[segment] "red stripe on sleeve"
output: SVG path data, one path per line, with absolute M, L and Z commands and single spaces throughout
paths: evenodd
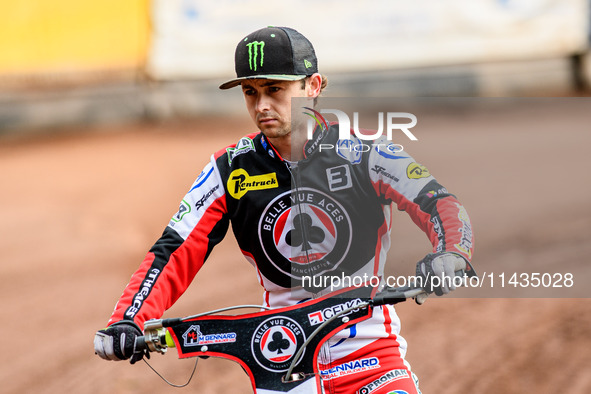
M 210 235 L 214 227 L 223 216 L 226 211 L 225 195 L 214 201 L 207 209 L 202 218 L 186 240 L 171 256 L 160 277 L 154 286 L 153 294 L 145 302 L 147 307 L 137 318 L 143 321 L 154 316 L 146 316 L 148 311 L 155 311 L 160 316 L 177 301 L 180 296 L 185 292 L 204 263 L 209 249 Z
M 144 298 L 139 310 L 133 320 L 142 328 L 145 321 L 154 318 L 160 318 L 167 309 L 171 307 L 186 290 L 204 263 L 208 252 L 213 245 L 210 245 L 212 232 L 217 223 L 221 220 L 226 211 L 226 199 L 224 195 L 217 199 L 208 207 L 203 216 L 188 237 L 172 254 L 152 286 L 148 295 Z M 152 269 L 155 258 L 154 253 L 148 253 L 142 264 L 132 277 L 116 307 L 109 324 L 124 319 L 126 310 L 132 305 L 141 285 L 149 270 Z M 219 238 L 223 238 L 223 233 Z
M 460 254 L 471 262 L 473 250 L 473 237 L 471 223 L 465 208 L 461 205 L 457 199 L 452 196 L 448 196 L 438 199 L 436 202 L 434 211 L 430 213 L 422 211 L 419 205 L 409 200 L 403 195 L 394 189 L 389 184 L 379 181 L 374 187 L 378 193 L 395 202 L 399 209 L 403 210 L 408 213 L 414 223 L 426 233 L 433 247 L 433 251 L 435 252 L 439 242 L 438 235 L 430 219 L 437 214 L 440 220 L 443 232 L 445 236 L 445 244 L 442 251 L 454 252 Z
M 403 195 L 397 191 L 388 184 L 380 181 L 378 185 L 378 190 L 380 194 L 393 201 L 397 205 L 398 209 L 403 210 L 410 216 L 412 220 L 420 229 L 426 233 L 431 243 L 436 246 L 438 241 L 437 234 L 433 231 L 433 227 L 430 221 L 431 215 L 428 213 L 424 212 L 420 209 L 419 205 L 409 200 Z
M 445 251 L 452 252 L 460 254 L 471 262 L 474 246 L 473 235 L 471 222 L 465 209 L 454 197 L 447 197 L 437 200 L 437 208 L 445 235 Z
M 108 322 L 108 325 L 124 319 L 124 313 L 133 302 L 133 296 L 139 292 L 139 288 L 146 275 L 146 274 L 151 267 L 155 257 L 154 253 L 148 252 L 140 266 L 132 276 L 123 293 L 116 305 L 113 313 Z M 139 326 L 143 328 L 143 325 Z

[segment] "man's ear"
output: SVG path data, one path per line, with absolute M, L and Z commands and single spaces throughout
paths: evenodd
M 315 98 L 319 96 L 321 91 L 322 80 L 322 76 L 318 73 L 314 73 L 313 75 L 309 77 L 308 82 L 306 89 L 307 89 L 306 95 L 309 97 Z

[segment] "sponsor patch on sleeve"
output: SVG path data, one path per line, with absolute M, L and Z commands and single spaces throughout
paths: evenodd
M 431 175 L 427 168 L 419 163 L 413 162 L 407 166 L 406 174 L 407 172 L 407 177 L 410 179 L 417 179 L 429 177 Z

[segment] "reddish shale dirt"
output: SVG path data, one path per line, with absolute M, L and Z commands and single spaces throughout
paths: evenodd
M 0 139 L 0 265 L 3 345 L 1 349 L 0 393 L 251 393 L 250 382 L 237 363 L 219 359 L 200 360 L 196 376 L 187 388 L 177 390 L 168 386 L 142 363 L 106 362 L 93 355 L 93 332 L 104 327 L 119 296 L 133 271 L 176 211 L 179 202 L 213 151 L 230 144 L 253 129 L 249 119 L 239 118 L 73 130 L 48 137 Z M 478 272 L 534 272 L 542 267 L 550 272 L 574 272 L 577 292 L 564 294 L 581 298 L 556 298 L 552 288 L 540 294 L 542 298 L 516 298 L 497 287 L 493 297 L 479 298 L 482 294 L 462 288 L 455 298 L 430 298 L 422 307 L 410 301 L 397 307 L 409 345 L 407 357 L 420 379 L 423 393 L 591 393 L 591 300 L 589 267 L 591 223 L 589 170 L 591 166 L 588 101 L 557 120 L 543 112 L 527 112 L 529 119 L 540 119 L 534 127 L 519 124 L 524 120 L 510 111 L 501 118 L 483 113 L 465 117 L 459 125 L 452 125 L 447 117 L 424 122 L 416 132 L 420 141 L 404 144 L 413 156 L 424 165 L 465 204 L 472 219 L 476 240 L 474 264 Z M 185 295 L 165 316 L 182 316 L 229 305 L 261 302 L 261 293 L 253 269 L 241 256 L 231 236 L 216 249 Z M 431 248 L 425 237 L 405 214 L 396 213 L 388 273 L 392 275 L 412 275 L 415 262 Z M 152 355 L 151 364 L 174 383 L 182 383 L 188 378 L 194 361 L 179 360 L 171 350 L 166 356 Z M 510 129 L 499 126 L 505 121 L 515 126 Z

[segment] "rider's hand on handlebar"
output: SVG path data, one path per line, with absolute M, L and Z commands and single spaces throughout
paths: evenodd
M 422 286 L 425 291 L 429 293 L 435 292 L 436 296 L 440 296 L 446 294 L 456 289 L 456 283 L 453 278 L 456 276 L 463 276 L 465 271 L 468 266 L 466 260 L 462 257 L 454 253 L 446 252 L 430 253 L 417 263 L 416 272 L 418 277 L 422 278 Z
M 145 356 L 149 358 L 149 353 L 145 350 L 136 349 L 136 338 L 143 335 L 136 323 L 120 321 L 113 324 L 107 328 L 97 331 L 94 340 L 94 348 L 97 355 L 104 359 L 118 361 L 130 359 L 131 365 L 140 360 Z

